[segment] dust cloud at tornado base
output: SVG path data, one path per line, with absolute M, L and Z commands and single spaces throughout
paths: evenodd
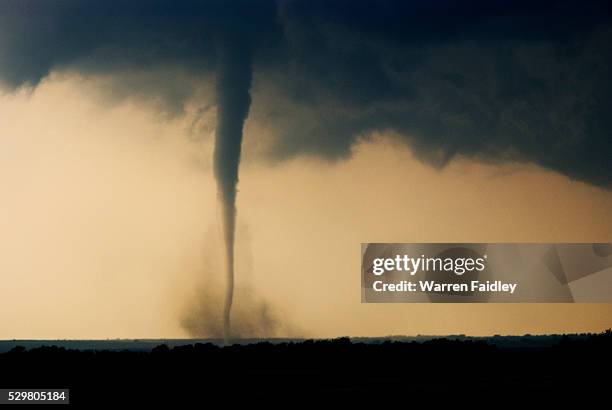
M 281 310 L 271 301 L 260 295 L 252 282 L 253 266 L 250 237 L 248 228 L 239 224 L 237 228 L 235 260 L 237 277 L 231 316 L 231 334 L 233 339 L 287 337 L 304 337 L 303 333 L 285 316 L 287 312 Z M 204 242 L 204 246 L 201 257 L 202 262 L 196 275 L 200 279 L 186 299 L 180 312 L 180 326 L 190 337 L 201 338 L 224 339 L 225 334 L 224 323 L 224 278 L 222 273 L 226 272 L 223 237 L 220 232 L 222 228 L 218 226 L 208 230 Z

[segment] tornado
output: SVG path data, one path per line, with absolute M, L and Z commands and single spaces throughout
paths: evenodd
M 236 214 L 236 201 L 238 178 L 244 123 L 248 115 L 251 102 L 250 90 L 252 81 L 251 52 L 244 39 L 226 37 L 219 41 L 216 86 L 217 120 L 213 164 L 221 208 L 226 264 L 226 290 L 223 315 L 224 339 L 227 344 L 231 337 L 231 312 L 234 290 L 234 253 Z

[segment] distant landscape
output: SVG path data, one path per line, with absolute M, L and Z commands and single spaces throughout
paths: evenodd
M 29 349 L 54 346 L 63 348 L 80 350 L 137 351 L 147 352 L 160 345 L 165 345 L 171 348 L 187 345 L 200 344 L 211 344 L 222 347 L 225 343 L 222 338 L 192 339 L 159 339 L 110 339 L 98 340 L 76 339 L 41 340 L 33 339 L 0 340 L 0 353 L 5 353 L 16 347 L 20 346 Z M 553 346 L 563 339 L 578 341 L 584 340 L 592 336 L 589 332 L 579 334 L 519 335 L 470 336 L 462 335 L 448 335 L 444 336 L 426 335 L 407 336 L 403 335 L 393 335 L 377 337 L 348 337 L 354 343 L 378 344 L 386 342 L 423 342 L 440 339 L 463 341 L 477 341 L 501 348 L 537 348 Z M 310 339 L 294 338 L 268 338 L 262 339 L 252 338 L 234 339 L 231 344 L 243 345 L 254 344 L 264 342 L 275 344 L 302 343 Z M 317 339 L 321 341 L 335 339 Z

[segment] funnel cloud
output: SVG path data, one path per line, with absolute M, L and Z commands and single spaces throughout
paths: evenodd
M 216 93 L 218 106 L 217 113 L 217 124 L 214 154 L 214 174 L 217 181 L 219 195 L 221 203 L 225 246 L 227 278 L 224 314 L 224 337 L 227 342 L 231 336 L 231 310 L 233 301 L 234 283 L 234 256 L 236 212 L 236 198 L 243 129 L 251 101 L 250 93 L 251 81 L 251 69 L 250 52 L 243 39 L 227 35 L 221 41 L 219 63 L 217 71 Z

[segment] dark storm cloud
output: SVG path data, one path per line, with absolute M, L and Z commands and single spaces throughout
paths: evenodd
M 374 131 L 395 131 L 423 158 L 440 167 L 458 155 L 486 161 L 512 160 L 529 161 L 587 182 L 608 188 L 612 186 L 612 139 L 609 134 L 612 85 L 610 74 L 612 30 L 610 8 L 602 2 L 585 5 L 575 1 L 539 2 L 479 2 L 315 1 L 272 2 L 268 1 L 148 2 L 132 1 L 121 5 L 79 1 L 43 2 L 45 1 L 0 1 L 0 76 L 9 87 L 36 83 L 53 69 L 69 69 L 95 73 L 122 73 L 127 70 L 175 67 L 197 76 L 216 71 L 217 55 L 215 44 L 220 32 L 237 32 L 247 39 L 252 53 L 253 80 L 251 119 L 263 125 L 274 142 L 272 154 L 279 158 L 308 153 L 333 158 L 347 156 L 355 139 Z M 171 103 L 180 106 L 190 93 L 182 92 Z

